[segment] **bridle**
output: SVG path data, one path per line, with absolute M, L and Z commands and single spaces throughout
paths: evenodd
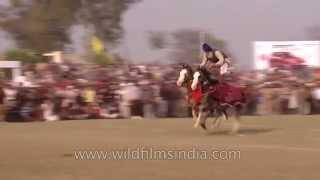
M 181 85 L 183 87 L 185 87 L 189 89 L 193 80 L 193 69 L 192 71 L 191 67 L 187 66 L 183 66 L 183 70 L 184 68 L 187 72 L 185 76 L 185 78 Z

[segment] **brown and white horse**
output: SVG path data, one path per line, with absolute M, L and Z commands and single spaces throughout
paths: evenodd
M 187 65 L 188 64 L 183 64 L 181 70 L 179 74 L 179 77 L 177 81 L 177 86 L 186 88 L 187 90 L 187 100 L 192 109 L 192 114 L 193 118 L 196 123 L 198 118 L 199 114 L 199 109 L 202 99 L 203 94 L 201 86 L 198 86 L 194 88 L 191 87 L 193 82 L 194 72 L 191 66 Z M 227 115 L 225 111 L 219 111 L 219 109 L 215 106 L 211 106 L 210 108 L 210 112 L 215 112 L 215 120 L 213 126 L 216 126 L 216 120 L 221 116 L 226 117 L 226 115 Z M 203 122 L 199 125 L 204 129 L 206 129 L 206 126 Z M 197 126 L 195 122 L 194 127 L 198 127 Z
M 197 119 L 198 115 L 198 108 L 199 102 L 194 98 L 193 100 L 192 96 L 193 90 L 192 91 L 191 86 L 193 79 L 193 71 L 192 67 L 186 64 L 182 64 L 182 68 L 180 71 L 179 76 L 177 82 L 177 86 L 179 87 L 183 87 L 187 89 L 187 100 L 192 109 L 192 114 L 194 121 Z
M 207 84 L 209 80 L 208 77 L 208 73 L 203 69 L 199 69 L 194 73 L 193 80 L 191 85 L 191 89 L 194 90 L 200 87 L 205 91 L 202 103 L 199 106 L 199 113 L 195 125 L 195 127 L 201 126 L 202 128 L 205 123 L 213 105 L 219 111 L 223 113 L 225 119 L 228 120 L 229 118 L 227 111 L 231 108 L 234 112 L 234 117 L 233 126 L 231 132 L 232 134 L 236 134 L 238 132 L 240 125 L 240 115 L 244 104 L 246 99 L 244 91 L 240 88 L 224 83 L 218 83 L 214 85 L 210 85 L 210 84 L 204 87 L 206 82 Z M 218 127 L 221 123 L 221 120 L 217 122 L 217 117 L 214 122 Z

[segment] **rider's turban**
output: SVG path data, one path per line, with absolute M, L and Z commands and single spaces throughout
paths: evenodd
M 205 52 L 210 52 L 214 50 L 210 47 L 211 46 L 206 43 L 205 43 L 203 44 L 202 45 L 202 50 Z

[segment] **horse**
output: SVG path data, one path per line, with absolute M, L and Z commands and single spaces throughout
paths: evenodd
M 199 114 L 199 107 L 201 103 L 203 94 L 201 87 L 193 89 L 191 87 L 193 80 L 194 72 L 191 66 L 190 66 L 186 64 L 182 64 L 182 68 L 180 71 L 179 76 L 177 82 L 176 82 L 178 87 L 183 87 L 187 89 L 187 99 L 188 103 L 191 107 L 192 108 L 192 112 L 193 120 L 196 122 L 197 119 Z M 215 112 L 216 118 L 217 119 L 221 116 L 226 116 L 226 112 L 222 111 L 214 111 L 216 110 L 214 106 L 212 106 L 211 105 L 210 110 Z M 200 124 L 203 129 L 207 129 L 206 128 L 205 124 Z
M 240 118 L 241 112 L 245 103 L 246 97 L 244 91 L 240 88 L 233 86 L 229 85 L 229 84 L 217 81 L 213 83 L 208 73 L 204 68 L 199 68 L 194 74 L 191 86 L 192 91 L 200 87 L 204 92 L 204 96 L 200 106 L 199 107 L 199 111 L 198 116 L 196 122 L 194 126 L 196 129 L 199 125 L 202 127 L 204 126 L 210 111 L 214 105 L 218 111 L 223 112 L 224 117 L 227 121 L 229 119 L 228 110 L 233 108 L 234 112 L 234 116 L 233 126 L 230 134 L 235 134 L 238 132 L 240 125 Z M 221 120 L 217 122 L 217 117 L 214 121 L 214 125 L 220 126 Z
M 181 64 L 182 68 L 180 71 L 178 79 L 176 83 L 178 87 L 183 87 L 187 89 L 187 100 L 189 105 L 191 105 L 192 111 L 193 120 L 195 121 L 197 119 L 198 115 L 198 106 L 200 103 L 201 92 L 194 90 L 194 92 L 191 88 L 191 84 L 193 80 L 193 71 L 192 67 L 186 64 Z

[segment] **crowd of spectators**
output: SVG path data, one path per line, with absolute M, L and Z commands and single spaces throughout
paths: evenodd
M 11 81 L 3 79 L 0 85 L 0 120 L 13 121 L 44 121 L 94 119 L 135 118 L 180 117 L 191 116 L 185 97 L 185 89 L 176 87 L 176 81 L 180 70 L 178 65 L 115 65 L 103 66 L 83 64 L 57 64 L 45 63 L 25 66 L 23 68 L 23 75 Z M 248 115 L 287 114 L 307 114 L 320 113 L 320 70 L 302 66 L 291 69 L 270 69 L 262 71 L 234 71 L 225 77 L 225 81 L 238 86 L 243 86 L 247 95 L 247 102 L 244 113 Z

